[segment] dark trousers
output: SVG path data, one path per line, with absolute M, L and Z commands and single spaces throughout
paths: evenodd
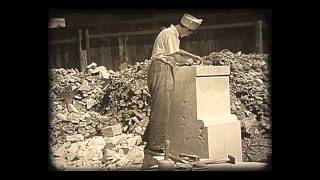
M 167 126 L 169 119 L 170 121 L 171 98 L 173 94 L 174 86 L 174 79 L 173 68 L 171 65 L 160 60 L 153 60 L 149 68 L 147 83 L 148 83 L 148 88 L 151 95 L 151 112 L 148 125 L 143 136 L 143 141 L 147 143 L 145 149 L 145 159 L 143 164 L 146 166 L 148 159 L 152 159 L 149 155 L 146 150 L 164 150 L 165 146 L 165 142 L 167 138 Z M 153 162 L 153 160 L 149 160 Z

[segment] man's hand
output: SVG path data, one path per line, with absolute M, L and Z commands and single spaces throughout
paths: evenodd
M 203 60 L 202 59 L 200 56 L 195 56 L 192 58 L 196 60 L 194 61 L 196 62 L 192 63 L 198 65 L 202 63 Z
M 193 59 L 191 58 L 186 58 L 182 61 L 184 62 L 177 62 L 176 64 L 179 66 L 189 66 L 193 64 Z
M 189 65 L 193 64 L 193 62 L 194 62 L 192 58 L 187 58 L 186 60 L 186 64 Z

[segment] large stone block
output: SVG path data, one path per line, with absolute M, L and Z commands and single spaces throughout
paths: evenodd
M 175 88 L 174 95 L 171 102 L 171 113 L 168 132 L 168 137 L 170 141 L 170 153 L 177 156 L 181 153 L 192 154 L 198 155 L 202 158 L 208 158 L 214 160 L 226 159 L 229 154 L 235 156 L 237 161 L 242 161 L 241 148 L 241 139 L 240 124 L 235 115 L 231 115 L 230 105 L 229 84 L 229 78 L 230 70 L 228 66 L 193 66 L 191 67 L 183 67 L 175 69 Z
M 242 162 L 242 157 L 241 134 L 241 128 L 240 121 L 238 121 L 235 115 L 228 115 L 230 116 L 215 117 L 215 119 L 207 119 L 204 123 L 208 133 L 208 147 L 209 159 L 217 160 L 222 159 L 227 159 L 228 155 L 233 155 L 237 162 Z
M 229 81 L 228 76 L 224 77 L 225 76 L 219 76 L 214 78 L 212 77 L 196 77 L 196 89 L 197 109 L 197 113 L 198 119 L 203 119 L 210 118 L 214 116 L 219 116 L 232 113 L 231 112 L 230 106 L 229 85 Z

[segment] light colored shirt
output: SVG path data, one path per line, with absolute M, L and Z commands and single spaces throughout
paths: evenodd
M 179 44 L 180 46 L 179 34 L 175 26 L 171 24 L 171 26 L 161 31 L 157 37 L 154 44 L 152 53 L 151 60 L 158 59 L 160 59 L 166 61 L 170 60 L 169 61 L 173 60 L 173 57 L 169 55 L 180 51 L 179 48 L 180 50 Z

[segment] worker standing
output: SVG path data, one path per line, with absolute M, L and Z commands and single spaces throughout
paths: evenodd
M 180 38 L 186 37 L 194 33 L 197 28 L 201 25 L 202 19 L 199 19 L 189 14 L 185 14 L 177 25 L 172 25 L 169 27 L 162 30 L 157 37 L 154 44 L 151 59 L 152 61 L 149 68 L 147 82 L 149 91 L 151 95 L 151 112 L 148 125 L 143 136 L 143 141 L 147 143 L 144 152 L 144 158 L 142 168 L 150 167 L 157 164 L 157 160 L 152 156 L 161 155 L 164 153 L 165 145 L 167 138 L 167 125 L 170 120 L 170 110 L 171 108 L 170 103 L 174 88 L 174 69 L 178 66 L 183 66 L 201 62 L 201 57 L 180 49 Z

